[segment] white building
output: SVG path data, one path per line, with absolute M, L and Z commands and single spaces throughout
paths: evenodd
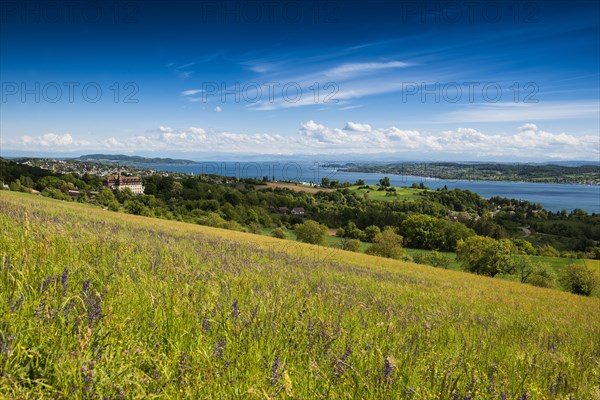
M 122 190 L 129 187 L 133 194 L 144 194 L 144 188 L 141 177 L 137 176 L 108 176 L 103 185 L 112 189 L 117 189 Z

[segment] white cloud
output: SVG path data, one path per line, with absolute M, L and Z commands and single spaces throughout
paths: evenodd
M 220 113 L 222 110 L 223 109 L 219 106 L 217 106 L 214 108 L 214 112 Z
M 325 72 L 325 75 L 331 78 L 346 78 L 361 74 L 367 74 L 383 70 L 408 67 L 413 65 L 405 62 L 395 61 L 391 61 L 387 62 L 379 62 L 357 63 L 347 63 L 331 69 Z
M 368 124 L 363 124 L 351 122 L 347 122 L 344 128 L 343 129 L 347 131 L 366 132 L 370 132 L 372 127 Z
M 269 133 L 244 133 L 207 130 L 198 126 L 183 129 L 161 126 L 153 130 L 127 137 L 110 137 L 94 141 L 78 140 L 69 133 L 61 134 L 49 133 L 38 136 L 24 136 L 17 140 L 3 139 L 2 144 L 3 149 L 32 151 L 39 150 L 68 151 L 76 150 L 97 151 L 101 149 L 124 151 L 132 153 L 149 152 L 194 152 L 213 151 L 237 153 L 290 154 L 370 154 L 392 153 L 418 159 L 432 158 L 441 159 L 455 158 L 468 159 L 507 159 L 511 160 L 544 159 L 596 159 L 600 157 L 598 136 L 591 135 L 585 136 L 545 131 L 533 123 L 526 123 L 518 127 L 511 133 L 486 133 L 474 128 L 466 127 L 434 133 L 400 128 L 395 126 L 377 128 L 365 123 L 349 122 L 342 128 L 330 127 L 312 120 L 300 124 L 297 134 L 285 135 Z
M 302 137 L 311 139 L 319 143 L 342 144 L 349 138 L 348 134 L 341 129 L 335 128 L 331 129 L 315 122 L 312 119 L 307 122 L 302 124 L 299 132 Z
M 66 146 L 73 147 L 82 147 L 90 143 L 86 141 L 77 141 L 73 139 L 72 135 L 68 133 L 63 134 L 47 133 L 40 136 L 24 136 L 21 138 L 21 142 L 24 146 L 29 147 L 66 147 Z
M 181 93 L 182 96 L 189 96 L 204 92 L 204 90 L 198 89 L 189 89 L 191 90 L 186 90 L 182 92 Z
M 597 118 L 600 107 L 600 102 L 596 101 L 574 101 L 569 103 L 561 102 L 515 103 L 503 102 L 474 104 L 468 105 L 465 109 L 442 114 L 437 119 L 441 122 L 495 122 L 518 121 L 543 120 L 553 120 L 579 118 Z

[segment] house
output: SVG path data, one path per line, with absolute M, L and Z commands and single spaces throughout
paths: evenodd
M 129 187 L 133 194 L 144 194 L 144 188 L 141 177 L 137 176 L 123 176 L 119 175 L 117 176 L 108 176 L 104 182 L 104 186 L 115 190 L 115 189 L 122 190 Z
M 302 207 L 296 207 L 292 209 L 291 212 L 292 215 L 301 216 L 305 216 L 305 209 Z
M 74 199 L 76 199 L 79 195 L 80 194 L 79 190 L 68 190 L 68 192 L 69 196 L 70 196 Z
M 289 211 L 288 207 L 279 207 L 278 210 L 278 212 L 282 214 L 286 214 L 290 212 Z

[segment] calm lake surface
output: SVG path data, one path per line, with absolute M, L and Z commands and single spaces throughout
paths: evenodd
M 422 183 L 432 189 L 442 188 L 445 184 L 449 189 L 458 188 L 475 192 L 486 198 L 497 196 L 525 200 L 535 203 L 540 203 L 548 210 L 555 211 L 579 208 L 591 213 L 600 213 L 600 186 L 563 184 L 554 184 L 519 182 L 476 181 L 470 180 L 444 180 L 415 176 L 386 174 L 394 186 L 410 186 L 413 182 Z M 209 162 L 187 165 L 149 165 L 144 167 L 157 170 L 198 174 L 210 174 L 261 179 L 266 175 L 270 179 L 320 183 L 322 178 L 336 179 L 341 182 L 354 182 L 359 179 L 363 179 L 367 184 L 376 184 L 385 174 L 369 173 L 345 172 L 323 167 L 316 163 L 279 161 L 263 162 Z

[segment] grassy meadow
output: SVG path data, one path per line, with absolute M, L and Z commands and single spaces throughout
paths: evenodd
M 89 206 L 13 192 L 0 191 L 0 398 L 176 399 L 180 398 L 301 399 L 600 399 L 600 300 L 496 279 L 261 236 L 195 225 L 110 212 Z
M 369 200 L 389 201 L 406 200 L 414 200 L 420 198 L 420 194 L 424 192 L 424 189 L 405 187 L 392 187 L 396 189 L 396 195 L 390 195 L 386 190 L 377 190 L 378 186 L 374 185 L 370 185 L 371 189 L 367 189 L 362 186 L 358 186 L 354 185 L 347 188 L 351 191 L 359 195 L 364 196 L 366 195 Z

